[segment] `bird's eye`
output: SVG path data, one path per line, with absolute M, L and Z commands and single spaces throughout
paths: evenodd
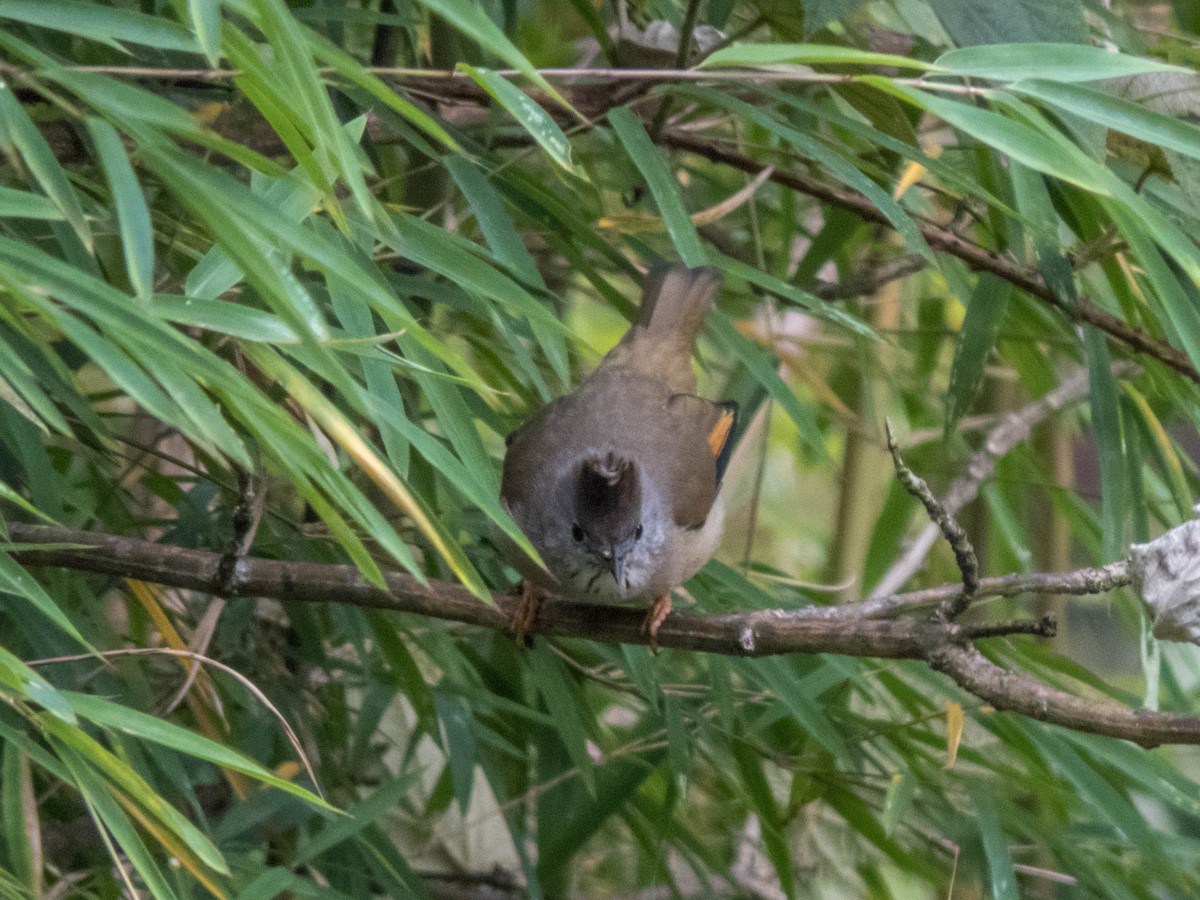
M 574 523 L 572 529 L 572 533 L 573 539 L 577 542 L 582 542 L 584 538 L 584 532 L 581 526 L 577 523 Z
M 636 528 L 635 533 L 635 539 L 639 539 L 642 537 L 644 529 L 641 523 L 639 523 Z

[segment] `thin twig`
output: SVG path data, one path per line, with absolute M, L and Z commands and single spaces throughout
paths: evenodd
M 880 288 L 894 281 L 916 273 L 924 269 L 927 265 L 926 259 L 918 254 L 906 254 L 873 265 L 866 271 L 850 275 L 838 282 L 818 282 L 809 288 L 809 292 L 823 300 L 840 300 L 872 295 Z
M 955 515 L 978 496 L 979 489 L 993 474 L 998 461 L 1027 439 L 1036 425 L 1087 396 L 1089 388 L 1087 369 L 1080 369 L 1063 380 L 1060 385 L 1036 400 L 1006 416 L 989 431 L 980 449 L 969 457 L 963 474 L 954 480 L 940 502 L 950 515 Z M 868 596 L 868 601 L 894 593 L 919 570 L 939 535 L 939 528 L 931 521 L 892 564 Z M 1128 377 L 1142 371 L 1130 362 L 1118 362 L 1111 368 L 1116 378 Z
M 968 536 L 963 528 L 937 499 L 924 481 L 913 473 L 904 462 L 896 445 L 890 423 L 885 421 L 885 430 L 888 449 L 892 456 L 898 479 L 908 492 L 921 501 L 930 517 L 952 548 L 962 577 L 962 590 L 952 598 L 939 605 L 937 616 L 943 621 L 952 621 L 964 611 L 977 592 L 979 585 L 979 570 L 977 557 Z
M 770 69 L 620 68 L 547 68 L 535 70 L 545 80 L 573 80 L 586 79 L 609 82 L 721 82 L 839 84 L 855 82 L 858 75 L 816 72 L 804 66 Z M 107 65 L 63 65 L 53 67 L 53 71 L 83 73 L 152 80 L 191 80 L 222 81 L 236 79 L 244 74 L 242 70 L 168 67 Z M 439 69 L 385 66 L 364 66 L 361 71 L 398 82 L 455 82 L 472 83 L 469 73 L 456 69 Z M 979 95 L 987 93 L 985 89 L 964 85 L 930 82 L 920 78 L 892 78 L 893 83 L 956 94 Z M 0 74 L 12 77 L 39 77 L 49 70 L 42 67 L 29 67 L 0 62 Z M 511 79 L 526 78 L 525 70 L 499 69 L 494 74 Z M 318 67 L 315 72 L 323 77 L 338 76 L 338 71 L 331 67 Z M 547 99 L 538 94 L 533 99 Z
M 1050 616 L 1044 616 L 1040 621 L 1018 620 L 986 624 L 964 626 L 964 631 L 971 640 L 993 637 L 1019 635 L 1029 635 L 1052 639 L 1057 633 L 1057 622 Z

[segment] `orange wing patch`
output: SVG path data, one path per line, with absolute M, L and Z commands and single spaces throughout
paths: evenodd
M 714 457 L 720 456 L 728 440 L 735 421 L 735 412 L 730 409 L 723 409 L 715 425 L 708 436 L 708 442 Z

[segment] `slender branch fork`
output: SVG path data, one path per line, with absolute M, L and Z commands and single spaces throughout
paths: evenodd
M 1060 691 L 1022 673 L 1005 670 L 984 657 L 971 642 L 972 627 L 939 619 L 883 618 L 946 601 L 961 592 L 960 584 L 894 596 L 856 605 L 765 610 L 729 615 L 671 614 L 656 637 L 661 647 L 748 657 L 805 652 L 923 661 L 990 705 L 1078 730 L 1126 739 L 1147 746 L 1171 743 L 1200 744 L 1200 716 L 1133 710 L 1103 698 L 1082 698 Z M 223 586 L 238 596 L 351 605 L 426 616 L 497 630 L 508 630 L 516 597 L 497 593 L 493 605 L 484 604 L 459 585 L 389 571 L 383 588 L 370 583 L 352 566 L 242 557 Z M 18 523 L 9 525 L 12 556 L 27 566 L 53 566 L 211 593 L 222 590 L 222 554 L 94 532 Z M 561 601 L 545 603 L 530 633 L 616 643 L 646 643 L 642 611 Z M 1009 596 L 1029 592 L 1088 594 L 1112 590 L 1130 584 L 1128 566 L 1122 562 L 1099 568 L 1060 574 L 1018 575 L 982 579 L 974 597 Z

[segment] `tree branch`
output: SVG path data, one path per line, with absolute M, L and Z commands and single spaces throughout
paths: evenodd
M 1008 672 L 994 665 L 969 644 L 969 631 L 960 625 L 929 620 L 880 618 L 955 594 L 961 586 L 953 586 L 856 605 L 760 611 L 718 617 L 675 612 L 667 618 L 657 636 L 659 646 L 737 656 L 760 656 L 799 652 L 923 660 L 969 692 L 998 707 L 1078 730 L 1127 739 L 1148 746 L 1164 743 L 1200 744 L 1200 717 L 1129 709 L 1106 699 L 1082 699 L 1053 688 L 1023 674 Z M 386 589 L 369 584 L 353 566 L 280 561 L 241 556 L 231 578 L 239 595 L 289 601 L 339 603 L 417 614 L 498 630 L 508 630 L 515 597 L 497 593 L 493 607 L 480 602 L 460 585 L 433 580 L 424 584 L 407 573 L 386 573 Z M 14 523 L 9 526 L 12 556 L 25 565 L 60 567 L 206 592 L 222 589 L 222 554 L 73 529 Z M 530 632 L 613 643 L 647 643 L 641 610 L 557 601 L 545 603 Z M 1094 593 L 1129 583 L 1124 563 L 1075 573 L 984 579 L 976 596 L 1010 595 L 1023 592 Z
M 1007 415 L 988 432 L 981 448 L 969 457 L 964 474 L 955 478 L 940 503 L 952 517 L 977 497 L 981 485 L 991 477 L 999 460 L 1028 438 L 1034 426 L 1088 395 L 1090 383 L 1086 369 L 1080 369 L 1042 397 Z M 940 533 L 938 525 L 930 521 L 890 567 L 869 595 L 869 599 L 885 596 L 898 590 L 920 568 Z M 1134 364 L 1119 361 L 1111 367 L 1115 377 L 1122 378 L 1140 371 Z

